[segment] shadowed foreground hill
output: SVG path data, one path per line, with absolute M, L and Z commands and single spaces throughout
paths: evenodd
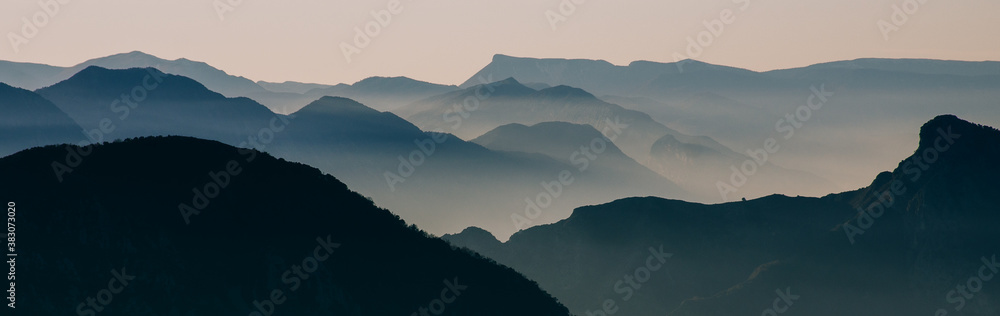
M 79 149 L 88 154 L 66 182 L 58 183 L 49 164 L 64 159 L 66 146 L 35 148 L 0 159 L 0 200 L 16 202 L 17 244 L 17 310 L 32 315 L 255 315 L 255 302 L 269 315 L 362 315 L 410 315 L 422 308 L 448 315 L 568 315 L 567 310 L 533 283 L 514 271 L 430 237 L 346 187 L 342 182 L 313 168 L 215 142 L 183 137 L 156 137 L 95 146 Z M 203 210 L 186 218 L 179 209 L 180 203 Z M 89 297 L 99 299 L 86 306 Z
M 566 220 L 521 231 L 501 245 L 473 229 L 443 239 L 472 249 L 520 271 L 565 303 L 576 314 L 603 309 L 605 300 L 613 300 L 619 315 L 721 316 L 726 315 L 1000 315 L 1000 265 L 996 259 L 1000 252 L 1000 188 L 995 184 L 1000 177 L 1000 131 L 947 115 L 934 118 L 921 128 L 919 148 L 892 172 L 883 172 L 866 188 L 819 198 L 773 196 L 742 202 L 706 205 L 654 198 L 632 198 L 578 209 Z M 673 254 L 661 261 L 653 253 Z

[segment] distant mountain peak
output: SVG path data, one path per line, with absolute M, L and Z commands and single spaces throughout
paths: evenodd
M 500 81 L 495 82 L 495 84 L 515 84 L 519 85 L 522 84 L 513 77 L 509 77 Z
M 603 59 L 567 58 L 545 58 L 523 57 L 519 57 L 502 54 L 495 54 L 492 61 L 495 63 L 510 62 L 539 62 L 554 63 L 573 62 L 596 63 L 608 66 L 613 66 L 615 65 Z
M 537 90 L 533 89 L 522 84 L 517 80 L 512 77 L 508 77 L 508 78 L 490 83 L 480 84 L 468 87 L 465 93 L 482 93 L 481 89 L 488 90 L 490 96 L 519 96 L 528 95 L 536 92 Z
M 440 238 L 458 247 L 465 247 L 476 251 L 486 256 L 490 256 L 495 250 L 499 248 L 502 244 L 493 234 L 479 227 L 471 226 L 456 234 L 446 234 Z
M 352 99 L 336 96 L 324 96 L 319 99 L 305 106 L 296 113 L 328 113 L 332 114 L 341 113 L 362 113 L 375 114 L 382 113 Z
M 996 161 L 1000 160 L 1000 130 L 966 121 L 954 115 L 949 114 L 937 116 L 926 123 L 920 128 L 918 146 L 912 155 L 900 162 L 894 171 L 880 173 L 865 190 L 886 190 L 891 182 L 896 181 L 911 187 L 922 187 L 935 184 L 957 185 L 971 181 L 969 174 L 981 173 L 987 168 L 992 168 Z M 908 190 L 906 195 L 916 194 L 914 190 Z
M 134 62 L 139 61 L 146 64 L 160 62 L 166 62 L 170 61 L 141 51 L 136 50 L 131 52 L 115 54 L 104 57 L 97 58 L 89 60 L 88 62 L 104 61 L 117 60 L 130 60 Z
M 512 87 L 518 89 L 522 89 L 526 88 L 534 91 L 534 90 L 524 85 L 513 77 L 508 77 L 508 78 L 501 80 L 485 84 L 485 86 L 497 88 L 495 87 L 506 87 L 510 88 Z M 479 85 L 475 87 L 483 86 L 484 85 Z
M 460 234 L 467 235 L 471 237 L 479 237 L 484 238 L 491 239 L 495 240 L 496 239 L 494 235 L 488 231 L 484 229 L 474 226 L 470 226 L 462 231 Z
M 503 54 L 494 54 L 493 58 L 491 59 L 494 61 L 506 59 L 512 59 L 517 58 L 512 56 Z
M 537 94 L 550 97 L 557 97 L 580 98 L 596 98 L 594 95 L 582 89 L 565 85 L 559 85 L 547 89 L 539 90 Z
M 363 84 L 361 85 L 368 84 L 374 82 L 396 81 L 407 82 L 417 82 L 419 81 L 403 76 L 371 76 L 373 77 L 368 77 L 358 81 L 354 83 L 354 85 Z
M 945 151 L 938 147 L 943 147 L 947 144 L 969 143 L 971 146 L 959 146 L 966 147 L 971 150 L 968 154 L 975 156 L 988 153 L 987 148 L 994 149 L 999 145 L 995 143 L 991 144 L 983 144 L 977 143 L 982 141 L 991 142 L 1000 140 L 1000 131 L 992 127 L 976 124 L 962 119 L 951 114 L 937 116 L 926 123 L 920 128 L 919 137 L 919 143 L 916 155 L 922 155 L 926 150 Z M 984 151 L 977 151 L 977 148 Z M 963 158 L 972 158 L 963 156 Z
M 122 56 L 147 57 L 152 58 L 159 58 L 157 56 L 143 52 L 138 50 L 136 50 L 126 53 L 117 54 L 117 55 Z M 115 55 L 111 55 L 114 56 L 116 56 Z
M 952 114 L 944 114 L 935 117 L 926 123 L 921 127 L 921 136 L 925 136 L 926 131 L 941 127 L 945 127 L 951 125 L 977 125 L 970 122 L 960 119 L 956 115 Z
M 378 76 L 373 76 L 361 80 L 349 86 L 345 86 L 341 88 L 350 88 L 356 91 L 362 91 L 369 93 L 381 95 L 405 93 L 417 93 L 423 95 L 428 93 L 428 91 L 434 91 L 437 93 L 430 93 L 431 95 L 453 90 L 456 87 L 421 81 L 403 76 L 388 77 Z
M 174 91 L 173 97 L 184 99 L 204 98 L 219 99 L 224 98 L 222 95 L 210 90 L 199 82 L 187 77 L 169 74 L 152 67 L 137 67 L 125 69 L 112 69 L 92 65 L 85 68 L 67 79 L 49 87 L 43 88 L 36 91 L 44 96 L 47 92 L 55 90 L 59 87 L 74 89 L 81 89 L 89 94 L 112 93 L 116 95 L 147 84 L 158 83 L 155 89 L 146 92 L 154 92 L 158 94 L 164 91 Z

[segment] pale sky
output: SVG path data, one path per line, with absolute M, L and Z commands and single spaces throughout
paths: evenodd
M 0 59 L 68 66 L 93 58 L 138 50 L 168 59 L 185 58 L 206 62 L 230 73 L 256 80 L 349 83 L 371 76 L 404 76 L 444 84 L 459 84 L 485 65 L 495 53 L 526 57 L 603 59 L 622 66 L 634 60 L 673 62 L 675 53 L 686 55 L 687 37 L 695 38 L 706 29 L 702 21 L 717 19 L 727 8 L 735 18 L 695 58 L 706 62 L 760 70 L 796 67 L 822 62 L 868 57 L 973 60 L 1000 60 L 1000 0 L 925 0 L 886 40 L 877 25 L 880 19 L 892 24 L 893 6 L 918 0 L 755 0 L 745 0 L 414 0 L 401 0 L 399 12 L 348 64 L 340 47 L 342 41 L 353 45 L 355 29 L 375 20 L 369 12 L 388 8 L 389 0 L 342 1 L 296 0 L 41 0 L 62 5 L 51 19 L 35 0 L 6 1 L 0 4 L 0 29 L 7 40 L 0 44 Z M 10 36 L 22 36 L 23 19 L 36 18 L 43 26 L 15 51 Z M 583 2 L 553 30 L 545 14 L 548 9 L 558 13 L 562 3 Z M 221 20 L 212 3 L 240 3 Z

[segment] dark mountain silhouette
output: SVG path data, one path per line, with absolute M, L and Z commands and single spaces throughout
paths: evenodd
M 218 140 L 230 144 L 246 142 L 248 137 L 257 135 L 260 129 L 268 126 L 270 120 L 278 116 L 260 104 L 248 98 L 229 98 L 208 89 L 198 82 L 186 77 L 166 74 L 153 68 L 116 70 L 107 69 L 94 66 L 85 69 L 63 82 L 38 90 L 37 93 L 50 100 L 79 124 L 88 130 L 99 129 L 103 121 L 112 123 L 113 127 L 95 137 L 97 141 L 144 136 L 169 135 L 181 135 Z
M 974 282 L 969 279 L 1000 268 L 993 264 L 999 244 L 995 198 L 1000 193 L 993 184 L 1000 174 L 995 163 L 1000 160 L 1000 131 L 948 115 L 936 117 L 921 128 L 918 149 L 893 171 L 879 174 L 869 187 L 819 198 L 773 196 L 747 201 L 713 205 L 705 205 L 654 198 L 633 198 L 578 209 L 567 220 L 522 231 L 500 246 L 490 245 L 478 234 L 462 234 L 444 237 L 457 245 L 466 246 L 532 277 L 577 314 L 601 309 L 604 299 L 615 299 L 620 313 L 631 315 L 705 315 L 764 314 L 815 315 L 911 315 L 926 314 L 993 315 L 1000 309 L 997 288 L 984 279 Z M 649 246 L 671 253 L 664 270 L 643 274 L 635 271 L 649 264 Z M 637 287 L 620 282 L 625 274 L 646 279 Z
M 441 237 L 441 239 L 447 240 L 451 243 L 461 245 L 469 249 L 475 249 L 482 253 L 497 253 L 502 246 L 502 243 L 491 233 L 483 229 L 476 227 L 469 227 L 459 233 L 455 234 L 446 234 Z
M 252 95 L 267 92 L 266 90 L 247 78 L 231 75 L 206 63 L 182 58 L 174 60 L 168 60 L 138 51 L 118 54 L 89 60 L 66 69 L 57 76 L 50 79 L 52 84 L 68 79 L 84 69 L 93 66 L 110 69 L 149 68 L 154 68 L 162 72 L 192 78 L 210 89 L 228 97 L 248 97 Z
M 30 91 L 0 83 L 0 134 L 3 138 L 0 142 L 0 157 L 6 156 L 27 148 L 45 144 L 78 143 L 86 139 L 84 131 L 68 116 L 48 100 Z
M 153 315 L 252 314 L 260 304 L 263 314 L 408 315 L 423 309 L 455 315 L 568 315 L 567 310 L 532 282 L 512 270 L 431 237 L 349 189 L 337 179 L 308 166 L 284 161 L 260 152 L 239 149 L 216 142 L 182 137 L 153 137 L 105 144 L 81 149 L 92 154 L 75 172 L 76 176 L 62 183 L 50 176 L 49 162 L 64 157 L 64 148 L 52 146 L 24 151 L 0 160 L 2 199 L 18 203 L 18 310 L 34 315 L 65 315 L 95 310 L 81 304 L 112 286 L 113 298 L 101 299 L 100 315 Z M 179 211 L 178 203 L 192 203 L 192 187 L 209 195 L 204 209 L 185 220 Z M 107 282 L 120 274 L 127 284 L 111 283 Z

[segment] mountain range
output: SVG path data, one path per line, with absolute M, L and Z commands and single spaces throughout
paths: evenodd
M 583 89 L 604 101 L 647 114 L 654 120 L 682 134 L 706 136 L 738 153 L 757 148 L 768 138 L 787 135 L 790 139 L 778 155 L 772 155 L 769 164 L 793 171 L 804 171 L 830 182 L 833 188 L 857 188 L 866 184 L 860 180 L 874 172 L 891 167 L 917 141 L 914 132 L 927 117 L 946 113 L 979 118 L 984 124 L 1000 125 L 1000 117 L 995 101 L 1000 95 L 1000 63 L 992 61 L 973 62 L 918 59 L 861 59 L 826 63 L 797 68 L 759 72 L 689 60 L 672 63 L 637 61 L 623 67 L 599 60 L 512 57 L 497 54 L 490 63 L 458 87 L 469 88 L 509 76 L 536 91 L 563 85 Z M 369 78 L 353 84 L 255 83 L 245 78 L 229 75 L 204 63 L 181 59 L 170 61 L 139 52 L 132 52 L 93 59 L 72 67 L 58 67 L 27 63 L 0 62 L 0 82 L 31 90 L 54 84 L 91 65 L 102 65 L 106 68 L 155 67 L 163 72 L 189 77 L 228 97 L 247 96 L 277 113 L 288 114 L 324 96 L 348 97 L 381 111 L 390 110 L 409 120 L 411 104 L 456 90 L 454 86 L 432 84 L 407 78 Z M 770 191 L 801 195 L 818 195 L 831 187 L 811 188 L 784 185 L 768 190 L 741 189 L 740 196 L 759 197 Z M 834 94 L 821 111 L 798 113 L 812 94 L 812 88 Z M 657 167 L 621 145 L 632 157 L 653 170 Z M 480 129 L 463 139 L 478 137 L 488 130 Z M 803 127 L 788 135 L 789 125 L 797 126 Z
M 684 134 L 707 136 L 737 152 L 760 148 L 767 139 L 783 137 L 780 153 L 771 156 L 769 162 L 787 169 L 807 171 L 846 189 L 862 187 L 868 175 L 890 168 L 914 146 L 918 138 L 915 132 L 928 118 L 945 113 L 977 118 L 982 124 L 1000 126 L 1000 112 L 996 100 L 1000 99 L 1000 62 L 992 61 L 974 62 L 920 59 L 861 59 L 826 63 L 797 68 L 760 72 L 688 60 L 672 63 L 637 61 L 622 67 L 600 60 L 544 58 L 527 58 L 496 55 L 490 63 L 460 86 L 467 88 L 477 84 L 476 78 L 487 75 L 552 86 L 565 85 L 583 89 L 606 101 L 647 114 L 654 120 Z M 804 109 L 810 101 L 817 105 L 814 90 L 826 95 L 818 110 Z M 795 188 L 781 187 L 771 189 L 795 192 Z M 815 191 L 797 191 L 804 195 L 815 195 Z M 746 194 L 752 198 L 762 194 Z
M 252 81 L 188 59 L 166 60 L 136 51 L 92 60 L 70 68 L 0 61 L 0 198 L 18 203 L 20 302 L 42 315 L 255 314 L 652 315 L 996 315 L 1000 306 L 990 272 L 997 273 L 996 163 L 1000 156 L 1000 123 L 1000 62 L 864 59 L 761 72 L 686 60 L 678 63 L 635 62 L 621 67 L 604 61 L 521 58 L 500 55 L 461 86 L 438 85 L 403 77 L 373 77 L 348 85 Z
M 25 89 L 34 90 L 50 86 L 67 79 L 91 66 L 96 66 L 109 69 L 154 68 L 164 73 L 188 77 L 199 82 L 211 90 L 228 97 L 245 97 L 253 99 L 278 113 L 290 113 L 323 96 L 340 96 L 354 98 L 385 110 L 393 109 L 407 103 L 452 89 L 451 87 L 423 82 L 403 77 L 386 78 L 382 77 L 372 77 L 351 85 L 344 84 L 332 85 L 297 83 L 277 83 L 255 82 L 244 77 L 232 75 L 205 63 L 182 58 L 174 60 L 168 60 L 137 51 L 87 60 L 71 67 L 60 67 L 38 64 L 0 61 L 0 82 Z
M 482 229 L 470 228 L 459 234 L 442 237 L 458 246 L 467 247 L 526 274 L 580 315 L 601 310 L 605 300 L 613 300 L 623 314 L 634 315 L 722 315 L 767 313 L 768 308 L 787 309 L 790 315 L 909 315 L 932 314 L 990 315 L 1000 310 L 996 286 L 974 286 L 975 295 L 959 296 L 956 285 L 967 293 L 977 273 L 996 273 L 997 229 L 996 186 L 990 184 L 1000 175 L 994 165 L 1000 158 L 1000 131 L 949 116 L 938 116 L 921 127 L 919 147 L 892 171 L 880 173 L 867 188 L 817 198 L 772 196 L 747 201 L 708 205 L 656 198 L 628 198 L 601 205 L 579 208 L 566 220 L 521 231 L 502 244 Z M 660 271 L 648 267 L 656 263 L 650 253 L 670 253 Z M 985 283 L 988 276 L 975 282 Z
M 428 230 L 440 233 L 459 230 L 470 225 L 481 225 L 499 233 L 511 234 L 529 224 L 553 222 L 564 217 L 575 207 L 626 197 L 636 194 L 690 198 L 689 193 L 666 179 L 633 167 L 622 169 L 604 166 L 582 170 L 573 162 L 532 153 L 492 150 L 451 135 L 425 132 L 394 114 L 375 110 L 350 99 L 339 97 L 323 97 L 289 115 L 277 114 L 247 97 L 229 98 L 212 91 L 190 78 L 162 73 L 154 68 L 114 70 L 93 66 L 62 82 L 36 91 L 39 100 L 51 100 L 56 107 L 50 111 L 27 114 L 12 113 L 35 121 L 69 119 L 84 128 L 49 136 L 58 142 L 92 143 L 144 136 L 177 135 L 216 140 L 234 146 L 264 150 L 279 157 L 311 165 L 339 178 L 359 192 L 375 199 L 380 206 L 390 208 Z M 34 139 L 35 135 L 48 135 L 49 131 L 33 125 L 20 128 L 15 145 L 7 152 L 50 143 Z M 576 183 L 561 185 L 557 193 L 550 184 L 564 171 L 572 171 Z M 52 173 L 60 178 L 73 176 L 71 170 L 60 168 Z M 515 221 L 516 215 L 532 211 L 530 221 Z M 430 198 L 445 193 L 455 196 L 449 199 Z M 532 205 L 543 203 L 537 215 Z
M 730 166 L 738 166 L 751 157 L 734 151 L 706 136 L 694 136 L 682 133 L 663 125 L 645 113 L 629 109 L 604 101 L 581 89 L 567 86 L 557 86 L 540 90 L 530 88 L 511 78 L 487 85 L 479 85 L 416 102 L 395 112 L 422 129 L 453 133 L 462 138 L 471 138 L 506 124 L 531 125 L 548 121 L 558 121 L 589 125 L 611 138 L 626 155 L 695 194 L 694 199 L 701 201 L 716 201 L 720 200 L 717 182 L 721 179 L 727 179 L 731 172 Z M 773 162 L 756 173 L 753 180 L 740 188 L 742 196 L 766 195 L 785 186 L 779 183 L 797 183 L 797 194 L 820 194 L 834 190 L 835 186 L 828 181 L 806 172 L 790 170 L 777 166 Z

